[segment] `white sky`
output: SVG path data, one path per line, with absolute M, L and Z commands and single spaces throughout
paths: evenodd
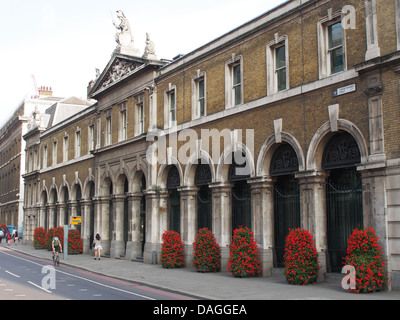
M 116 10 L 123 10 L 130 23 L 136 47 L 143 54 L 147 31 L 154 43 L 158 58 L 171 59 L 181 53 L 186 54 L 245 23 L 286 1 L 282 0 L 203 0 L 199 1 L 177 0 L 112 0 L 0 0 L 0 124 L 11 115 L 26 95 L 31 96 L 35 93 L 32 75 L 34 75 L 38 86 L 52 87 L 54 96 L 62 97 L 75 96 L 85 98 L 87 85 L 95 76 L 95 67 L 104 70 L 116 46 L 114 36 L 116 31 L 111 20 L 119 21 L 116 17 Z

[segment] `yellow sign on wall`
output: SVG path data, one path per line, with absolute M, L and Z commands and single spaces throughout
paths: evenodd
M 71 217 L 71 225 L 77 225 L 81 224 L 82 218 L 83 217 Z

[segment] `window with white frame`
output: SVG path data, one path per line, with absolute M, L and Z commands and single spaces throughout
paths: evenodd
M 57 140 L 53 140 L 53 144 L 52 157 L 52 164 L 53 166 L 57 164 Z
M 119 111 L 120 111 L 119 116 L 120 117 L 119 122 L 119 141 L 122 141 L 127 139 L 127 115 L 126 102 L 124 102 L 120 104 Z
M 268 89 L 267 91 L 269 95 L 277 93 L 277 92 L 289 89 L 288 62 L 288 41 L 287 36 L 278 37 L 278 34 L 275 34 L 275 39 L 267 44 L 267 83 Z
M 177 125 L 177 119 L 176 108 L 177 110 L 176 101 L 176 86 L 172 86 L 170 83 L 168 89 L 165 93 L 164 100 L 164 126 L 165 128 L 169 128 L 173 127 Z
M 89 126 L 88 131 L 88 138 L 89 152 L 95 149 L 95 128 L 93 124 Z
M 320 20 L 318 24 L 319 57 L 319 70 L 320 78 L 324 78 L 344 71 L 347 69 L 346 64 L 346 51 L 345 30 L 342 26 L 342 10 L 335 13 L 328 11 L 328 16 Z
M 63 139 L 63 162 L 64 162 L 68 161 L 69 145 L 69 136 L 66 134 Z
M 144 101 L 144 96 L 145 95 L 141 94 L 135 97 L 136 104 L 135 105 L 135 136 L 140 135 L 144 133 L 145 127 L 145 120 Z
M 112 125 L 111 110 L 108 110 L 106 113 L 106 119 L 105 144 L 106 146 L 111 145 L 112 141 Z
M 78 129 L 75 133 L 75 157 L 77 158 L 81 156 L 81 131 L 79 127 Z
M 48 154 L 48 150 L 47 145 L 46 143 L 43 147 L 43 162 L 42 166 L 43 168 L 47 168 Z
M 204 72 L 200 73 L 198 69 L 196 75 L 192 79 L 192 120 L 200 118 L 206 116 L 206 73 Z
M 232 58 L 226 62 L 225 67 L 225 86 L 226 108 L 234 107 L 243 103 L 243 79 L 242 56 L 237 56 L 234 54 L 232 54 Z

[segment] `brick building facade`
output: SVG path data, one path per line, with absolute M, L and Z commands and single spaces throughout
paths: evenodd
M 42 154 L 47 150 L 47 157 L 35 174 L 36 186 L 28 182 L 32 172 L 26 173 L 25 192 L 34 192 L 37 201 L 25 201 L 25 224 L 28 241 L 32 241 L 34 227 L 65 224 L 70 216 L 80 215 L 84 218 L 81 227 L 85 253 L 89 251 L 90 238 L 99 231 L 105 244 L 103 253 L 132 260 L 141 259 L 150 264 L 153 251 L 160 253 L 162 231 L 171 229 L 179 231 L 184 241 L 187 266 L 191 266 L 192 244 L 199 227 L 207 226 L 215 233 L 225 265 L 233 229 L 240 225 L 248 226 L 254 231 L 263 262 L 263 275 L 267 276 L 282 263 L 284 241 L 288 228 L 303 227 L 314 234 L 322 265 L 322 276 L 327 272 L 340 272 L 347 238 L 354 228 L 374 227 L 384 249 L 393 289 L 400 288 L 399 204 L 398 199 L 400 165 L 399 133 L 400 1 L 367 0 L 359 1 L 293 0 L 289 1 L 188 54 L 169 62 L 116 50 L 102 74 L 89 86 L 89 96 L 98 102 L 71 118 L 35 135 Z M 26 138 L 35 136 L 33 130 Z M 57 160 L 50 160 L 50 152 Z

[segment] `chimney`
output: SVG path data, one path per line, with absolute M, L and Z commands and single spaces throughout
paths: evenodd
M 52 88 L 50 87 L 46 87 L 42 86 L 38 88 L 39 94 L 40 97 L 45 96 L 52 96 L 53 94 Z

